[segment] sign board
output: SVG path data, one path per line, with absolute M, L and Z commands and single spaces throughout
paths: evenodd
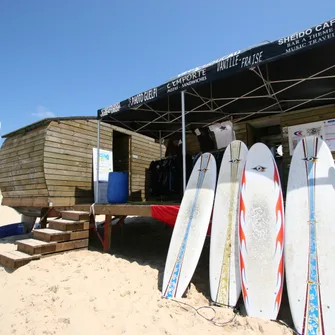
M 107 193 L 108 179 L 109 173 L 113 171 L 113 155 L 112 151 L 109 151 L 101 149 L 99 151 L 99 181 L 97 181 L 97 148 L 93 148 L 93 169 L 94 191 L 94 203 L 107 203 Z M 99 196 L 98 198 L 97 191 L 97 182 L 99 182 Z
M 330 119 L 328 120 L 310 123 L 302 124 L 289 127 L 288 128 L 289 147 L 290 155 L 292 155 L 295 148 L 299 141 L 303 138 L 307 136 L 311 136 L 313 135 L 321 137 L 327 144 L 333 153 L 335 150 L 335 119 Z

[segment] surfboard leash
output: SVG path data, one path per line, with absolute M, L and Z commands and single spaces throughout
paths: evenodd
M 181 305 L 184 305 L 190 308 L 194 311 L 201 317 L 210 322 L 215 326 L 219 327 L 223 327 L 229 325 L 227 324 L 233 323 L 236 317 L 239 313 L 239 309 L 234 307 L 233 311 L 234 315 L 233 316 L 230 320 L 223 322 L 218 322 L 214 320 L 216 316 L 216 310 L 211 306 L 203 306 L 196 308 L 193 306 L 184 302 L 179 301 L 174 299 L 169 299 L 174 302 L 178 303 L 183 310 L 190 311 Z M 203 309 L 209 309 L 213 311 L 215 315 L 211 318 L 209 318 L 205 316 L 199 311 Z

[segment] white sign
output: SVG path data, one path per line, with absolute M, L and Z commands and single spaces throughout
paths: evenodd
M 320 122 L 316 122 L 304 124 L 297 125 L 289 127 L 288 126 L 289 147 L 290 155 L 292 155 L 295 148 L 301 139 L 302 139 L 307 136 L 318 136 L 322 138 L 323 139 L 325 139 L 325 128 L 324 123 L 325 122 L 321 121 Z
M 325 140 L 331 151 L 335 151 L 335 119 L 332 119 L 324 121 L 325 133 Z
M 94 199 L 95 203 L 107 203 L 107 193 L 108 179 L 109 173 L 113 171 L 113 155 L 112 151 L 109 151 L 101 149 L 99 151 L 99 198 L 97 195 L 97 148 L 93 148 L 93 169 L 94 191 Z

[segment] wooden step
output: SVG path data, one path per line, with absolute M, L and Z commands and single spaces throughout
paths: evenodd
M 18 250 L 27 254 L 32 255 L 41 254 L 41 255 L 59 252 L 88 247 L 88 239 L 84 239 L 64 242 L 46 242 L 34 239 L 27 239 L 25 240 L 17 241 Z
M 48 220 L 49 224 L 48 228 L 51 229 L 65 231 L 71 231 L 88 230 L 89 228 L 89 222 L 84 220 L 78 221 L 69 220 L 61 219 L 57 219 L 53 220 Z
M 68 220 L 80 221 L 83 220 L 89 220 L 90 215 L 89 212 L 79 211 L 62 211 L 61 214 L 63 219 Z
M 43 229 L 34 230 L 33 234 L 33 238 L 39 240 L 47 242 L 61 242 L 73 240 L 84 239 L 89 237 L 89 230 L 77 231 L 63 231 L 45 228 Z
M 39 259 L 41 255 L 29 255 L 25 253 L 21 252 L 17 250 L 14 250 L 10 251 L 5 251 L 0 253 L 0 265 L 8 269 L 14 270 L 29 263 L 32 260 Z

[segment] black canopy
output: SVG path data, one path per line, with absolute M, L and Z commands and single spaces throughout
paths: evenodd
M 200 67 L 191 70 L 179 75 L 160 86 L 141 93 L 108 107 L 98 110 L 98 119 L 110 123 L 158 138 L 160 133 L 165 138 L 172 133 L 181 130 L 181 91 L 185 91 L 186 123 L 188 127 L 199 127 L 208 125 L 219 121 L 230 120 L 234 122 L 272 114 L 283 113 L 301 108 L 313 107 L 332 103 L 335 99 L 335 18 L 313 27 L 270 43 L 263 44 L 243 51 L 239 51 Z

